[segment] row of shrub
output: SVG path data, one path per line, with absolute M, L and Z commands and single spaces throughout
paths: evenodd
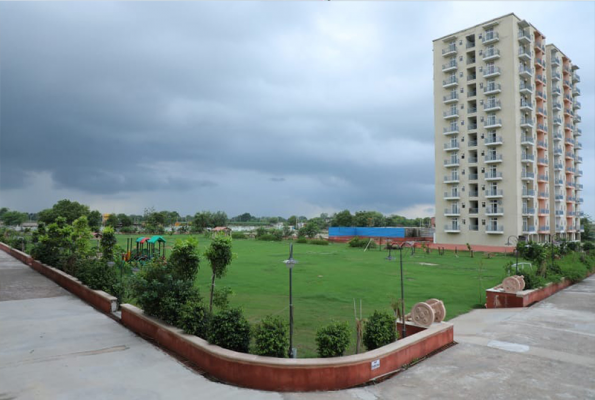
M 551 282 L 558 282 L 565 278 L 574 283 L 581 281 L 590 273 L 595 269 L 595 254 L 590 250 L 586 250 L 582 247 L 580 242 L 572 242 L 563 240 L 555 244 L 544 244 L 531 241 L 529 242 L 520 242 L 516 245 L 519 256 L 532 263 L 532 268 L 529 269 L 525 268 L 519 271 L 519 275 L 523 275 L 525 282 L 525 289 L 536 289 L 544 286 Z M 516 273 L 512 261 L 505 266 L 506 275 L 510 275 Z

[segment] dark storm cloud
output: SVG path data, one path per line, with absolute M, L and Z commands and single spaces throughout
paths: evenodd
M 198 190 L 201 195 L 242 187 L 241 179 L 255 179 L 249 190 L 262 193 L 262 201 L 255 202 L 263 213 L 280 192 L 325 209 L 374 209 L 389 212 L 419 204 L 433 204 L 434 194 L 433 118 L 431 40 L 440 35 L 431 32 L 440 15 L 424 19 L 408 18 L 417 6 L 411 3 L 377 4 L 315 4 L 247 2 L 235 3 L 4 3 L 0 4 L 1 156 L 0 187 L 3 191 L 24 189 L 31 173 L 50 172 L 56 188 L 95 194 L 112 194 L 152 192 L 176 194 Z M 416 44 L 410 44 L 411 32 L 416 32 Z M 256 184 L 256 177 L 263 175 L 265 184 Z M 188 212 L 194 211 L 194 203 L 188 202 Z

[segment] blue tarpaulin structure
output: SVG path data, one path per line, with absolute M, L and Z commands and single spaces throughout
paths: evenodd
M 405 228 L 401 227 L 329 227 L 329 238 L 334 237 L 354 236 L 369 237 L 394 238 L 405 238 Z

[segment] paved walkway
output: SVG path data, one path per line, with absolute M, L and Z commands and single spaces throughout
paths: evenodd
M 528 309 L 477 310 L 452 320 L 455 325 L 455 339 L 459 344 L 378 385 L 336 392 L 300 393 L 274 393 L 249 390 L 212 382 L 73 296 L 20 262 L 0 250 L 0 399 L 176 399 L 185 398 L 208 399 L 356 399 L 365 400 L 402 398 L 487 399 L 595 399 L 595 276 L 569 288 Z

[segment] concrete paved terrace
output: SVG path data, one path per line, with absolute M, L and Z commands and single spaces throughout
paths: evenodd
M 496 399 L 595 399 L 595 276 L 568 288 L 529 309 L 477 310 L 454 319 L 456 345 L 379 384 L 337 392 L 299 393 L 274 393 L 249 390 L 213 382 L 129 331 L 112 319 L 100 313 L 4 252 L 0 252 L 0 399 L 174 399 L 187 398 L 210 399 L 393 399 L 397 398 Z

